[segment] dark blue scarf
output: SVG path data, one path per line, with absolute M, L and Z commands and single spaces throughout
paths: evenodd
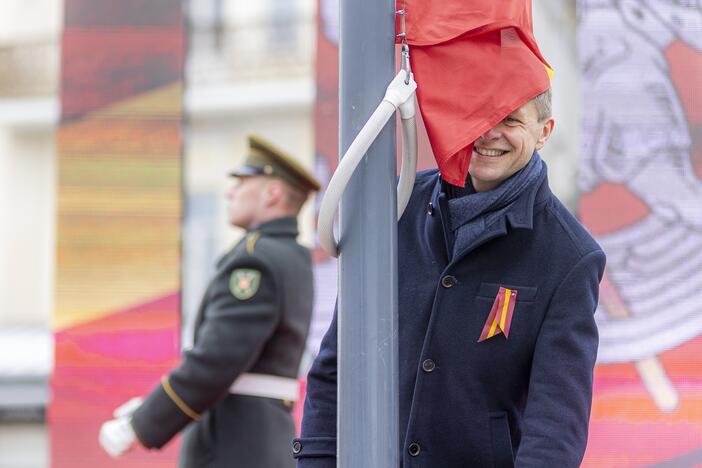
M 449 200 L 449 223 L 455 237 L 455 245 L 468 245 L 487 227 L 504 215 L 519 196 L 534 185 L 539 179 L 544 166 L 539 154 L 534 152 L 528 164 L 523 168 L 494 189 L 483 192 L 476 192 Z

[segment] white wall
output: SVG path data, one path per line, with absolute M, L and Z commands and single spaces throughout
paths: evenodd
M 57 58 L 59 36 L 62 22 L 63 4 L 61 0 L 0 1 L 0 48 L 5 52 L 0 67 L 18 66 L 17 70 L 5 70 L 13 78 L 0 84 L 0 325 L 34 325 L 48 327 L 52 313 L 53 295 L 55 176 L 54 132 L 57 113 L 55 96 L 34 94 L 43 90 L 51 94 L 57 88 L 58 64 Z M 12 83 L 30 69 L 41 70 L 47 74 L 37 77 L 36 83 Z M 23 90 L 33 94 L 29 96 L 17 95 Z
M 13 78 L 5 81 L 0 80 L 0 326 L 11 324 L 49 326 L 52 313 L 53 292 L 55 185 L 55 163 L 54 132 L 57 113 L 55 96 L 35 94 L 39 92 L 53 93 L 57 88 L 58 64 L 56 60 L 63 17 L 63 0 L 5 0 L 0 2 L 0 48 L 3 52 L 0 62 L 0 69 Z M 46 75 L 38 76 L 35 84 L 12 83 L 30 69 L 42 70 Z M 24 91 L 30 92 L 31 96 L 17 95 Z M 17 65 L 17 70 L 6 69 Z M 43 63 L 35 66 L 32 62 Z
M 53 132 L 47 131 L 24 132 L 5 129 L 0 131 L 0 228 L 0 324 L 30 324 L 49 326 L 52 312 L 55 206 L 55 165 Z
M 576 174 L 578 161 L 580 134 L 580 99 L 575 26 L 576 28 L 575 0 L 533 0 L 534 30 L 540 50 L 555 71 L 552 81 L 553 101 L 553 113 L 556 120 L 555 130 L 550 140 L 541 153 L 548 166 L 549 172 L 549 184 L 552 190 L 570 210 L 574 210 L 577 206 Z
M 0 5 L 0 46 L 24 42 L 29 42 L 48 37 L 56 37 L 62 27 L 63 17 L 63 0 L 1 0 Z

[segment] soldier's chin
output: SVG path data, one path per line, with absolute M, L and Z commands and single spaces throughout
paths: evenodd
M 231 226 L 240 228 L 245 229 L 245 227 L 241 224 L 243 224 L 241 220 L 236 217 L 230 217 L 229 219 L 229 223 Z

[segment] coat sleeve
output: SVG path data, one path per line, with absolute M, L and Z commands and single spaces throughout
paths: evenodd
M 335 309 L 332 322 L 321 343 L 320 350 L 308 374 L 301 433 L 301 437 L 293 440 L 293 455 L 297 459 L 297 468 L 336 468 L 336 433 L 337 411 L 337 313 Z
M 571 270 L 555 292 L 545 316 L 536 344 L 533 358 L 525 413 L 522 425 L 522 436 L 515 463 L 517 468 L 556 466 L 567 468 L 580 466 L 587 443 L 589 418 L 592 400 L 593 370 L 597 354 L 598 334 L 594 314 L 598 302 L 599 284 L 605 267 L 605 255 L 600 249 L 585 255 Z
M 205 312 L 205 318 L 197 332 L 195 347 L 185 353 L 181 364 L 162 380 L 161 384 L 147 397 L 144 403 L 133 415 L 132 424 L 141 443 L 148 448 L 160 448 L 191 421 L 199 419 L 201 414 L 225 396 L 234 379 L 253 364 L 277 326 L 280 312 L 273 275 L 260 260 L 254 257 L 249 257 L 237 261 L 215 279 Z M 259 287 L 249 299 L 238 299 L 232 292 L 230 285 L 232 276 L 239 269 L 260 271 Z

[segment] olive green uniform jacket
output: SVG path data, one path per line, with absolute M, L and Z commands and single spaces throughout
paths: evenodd
M 133 415 L 132 425 L 141 443 L 148 448 L 160 448 L 185 427 L 179 466 L 190 468 L 283 468 L 294 465 L 289 449 L 290 441 L 294 435 L 294 425 L 290 412 L 292 403 L 276 399 L 229 394 L 229 388 L 235 379 L 244 372 L 296 378 L 308 331 L 313 305 L 313 278 L 309 251 L 296 242 L 297 225 L 295 218 L 281 218 L 263 224 L 251 231 L 228 253 L 218 262 L 216 274 L 205 292 L 196 323 L 194 347 L 184 354 L 181 365 L 169 374 Z

